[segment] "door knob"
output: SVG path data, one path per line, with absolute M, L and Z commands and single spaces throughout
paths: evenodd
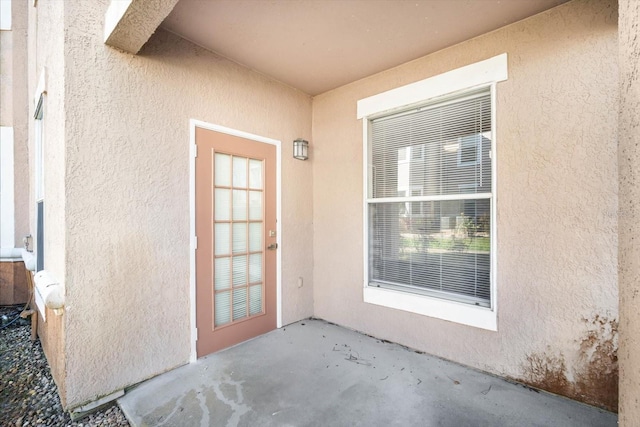
M 278 244 L 277 243 L 273 243 L 267 246 L 268 251 L 269 250 L 274 250 L 278 248 Z

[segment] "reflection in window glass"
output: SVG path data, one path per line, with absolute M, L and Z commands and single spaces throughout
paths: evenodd
M 424 294 L 476 305 L 491 306 L 491 202 L 492 198 L 491 127 L 491 96 L 488 88 L 443 103 L 371 120 L 371 139 L 369 143 L 372 176 L 369 182 L 369 233 L 368 244 L 370 285 Z M 392 200 L 397 197 L 409 198 L 398 202 Z M 378 202 L 382 197 L 388 200 Z

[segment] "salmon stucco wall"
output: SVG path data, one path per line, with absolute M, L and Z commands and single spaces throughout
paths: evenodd
M 43 117 L 43 151 L 46 164 L 44 171 L 44 224 L 46 237 L 44 244 L 44 268 L 48 270 L 63 284 L 66 272 L 65 206 L 66 202 L 65 185 L 65 116 L 64 112 L 65 94 L 64 58 L 61 53 L 64 48 L 65 36 L 64 27 L 59 23 L 64 22 L 64 2 L 41 1 L 35 6 L 28 4 L 28 100 L 29 165 L 35 165 L 35 152 L 34 148 L 35 134 L 34 119 L 35 105 L 33 101 L 40 77 L 45 72 L 47 83 L 43 106 L 44 110 Z M 39 322 L 38 332 L 63 404 L 65 403 L 66 387 L 66 371 L 64 327 L 64 316 L 48 315 L 46 322 Z M 29 189 L 29 226 L 31 235 L 35 237 L 36 233 L 35 200 L 35 168 L 30 166 Z
M 617 6 L 615 0 L 577 0 L 501 29 L 315 97 L 313 102 L 314 158 L 314 295 L 316 316 L 435 355 L 612 410 L 617 408 L 617 327 L 618 323 L 617 282 L 617 113 L 618 109 Z M 358 100 L 507 52 L 509 79 L 497 85 L 497 282 L 498 332 L 492 332 L 363 302 L 363 219 L 362 122 L 356 119 L 356 104 Z
M 159 28 L 136 57 L 105 45 L 102 38 L 107 0 L 94 1 L 72 0 L 64 2 L 66 37 L 63 53 L 65 69 L 65 109 L 64 122 L 66 210 L 66 293 L 68 307 L 65 314 L 66 388 L 67 408 L 72 408 L 189 362 L 191 344 L 190 303 L 189 119 L 196 119 L 282 141 L 282 317 L 285 324 L 313 315 L 312 239 L 312 163 L 293 160 L 291 142 L 298 137 L 311 139 L 311 97 L 224 59 Z M 298 287 L 298 277 L 303 277 L 304 286 Z
M 620 324 L 620 409 L 619 422 L 622 427 L 640 426 L 640 312 L 638 308 L 640 304 L 640 118 L 640 2 L 633 0 L 621 0 L 619 6 L 619 59 L 620 67 L 619 152 L 619 236 Z

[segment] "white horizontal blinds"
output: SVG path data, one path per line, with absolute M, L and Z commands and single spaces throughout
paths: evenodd
M 491 163 L 490 159 L 491 137 L 491 121 L 490 94 L 488 90 L 470 95 L 460 100 L 449 101 L 439 105 L 423 107 L 399 114 L 372 120 L 372 160 L 374 177 L 371 198 L 381 198 L 415 194 L 406 193 L 419 191 L 421 196 L 468 193 L 491 193 Z
M 371 169 L 372 177 L 369 187 L 369 267 L 371 285 L 398 288 L 484 306 L 490 306 L 490 229 L 492 186 L 491 153 L 491 90 L 487 88 L 463 96 L 373 120 L 371 124 Z
M 264 278 L 263 269 L 263 241 L 264 227 L 263 204 L 263 161 L 221 153 L 215 153 L 214 160 L 214 319 L 214 326 L 220 326 L 255 315 L 263 313 Z

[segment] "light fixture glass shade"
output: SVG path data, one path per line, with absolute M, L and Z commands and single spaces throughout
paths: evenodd
M 308 141 L 303 139 L 299 138 L 293 141 L 293 157 L 300 160 L 308 160 Z

